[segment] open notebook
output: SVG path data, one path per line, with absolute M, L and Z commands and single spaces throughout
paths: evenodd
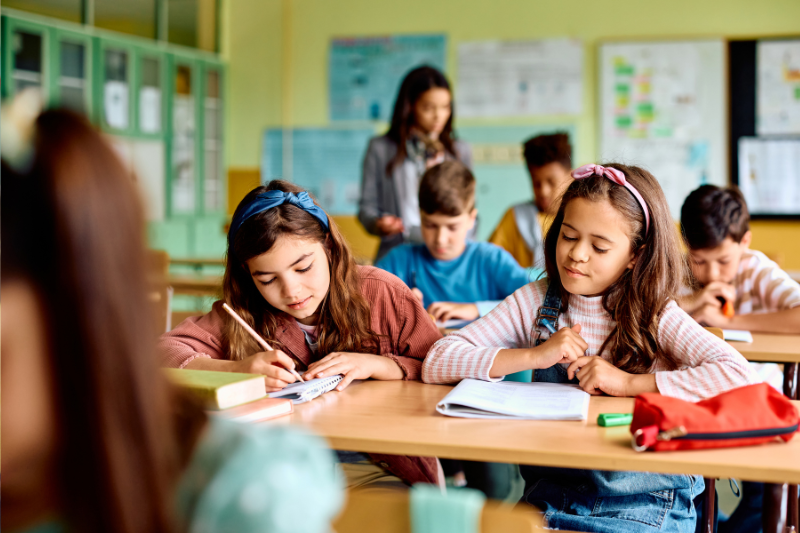
M 335 388 L 342 379 L 342 374 L 328 377 L 314 379 L 303 382 L 292 383 L 279 391 L 271 392 L 267 395 L 271 398 L 281 398 L 290 399 L 294 404 L 305 403 Z
M 587 420 L 590 395 L 574 385 L 547 383 L 495 382 L 471 379 L 464 379 L 437 404 L 436 411 L 447 416 L 473 418 L 557 420 Z

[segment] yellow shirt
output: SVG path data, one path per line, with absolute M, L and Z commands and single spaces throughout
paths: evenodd
M 533 253 L 527 246 L 517 227 L 513 207 L 511 207 L 506 212 L 498 225 L 489 239 L 489 242 L 501 247 L 509 252 L 523 268 L 533 267 Z M 539 212 L 538 217 L 539 224 L 542 228 L 542 234 L 545 236 L 551 221 L 544 213 Z

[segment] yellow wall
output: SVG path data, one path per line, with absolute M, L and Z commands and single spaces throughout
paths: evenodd
M 577 117 L 555 117 L 494 120 L 458 120 L 460 125 L 575 123 L 577 134 L 576 164 L 593 161 L 596 153 L 596 50 L 601 40 L 644 38 L 745 37 L 796 34 L 800 31 L 800 0 L 676 0 L 655 2 L 638 0 L 563 0 L 556 2 L 537 0 L 415 0 L 397 1 L 373 0 L 228 0 L 225 9 L 227 20 L 223 35 L 223 50 L 229 61 L 229 165 L 258 167 L 261 135 L 265 127 L 280 125 L 295 126 L 328 126 L 328 45 L 332 37 L 419 33 L 445 33 L 448 37 L 448 74 L 457 86 L 456 46 L 463 41 L 493 39 L 529 39 L 567 36 L 582 39 L 585 44 L 585 72 L 584 113 Z M 800 270 L 800 249 L 800 222 L 754 223 L 754 247 L 792 246 L 796 249 L 785 253 L 785 268 Z

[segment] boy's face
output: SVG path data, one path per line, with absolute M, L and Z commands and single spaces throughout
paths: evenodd
M 726 237 L 719 245 L 713 248 L 690 250 L 690 263 L 693 274 L 699 283 L 703 286 L 715 281 L 721 281 L 727 283 L 733 283 L 743 253 L 750 245 L 752 233 L 747 231 L 740 242 L 736 243 L 731 237 Z
M 553 162 L 540 166 L 528 166 L 528 170 L 531 175 L 536 207 L 543 213 L 554 214 L 557 210 L 557 206 L 555 201 L 563 192 L 571 181 L 570 170 L 558 162 Z
M 474 227 L 478 209 L 473 208 L 470 212 L 466 212 L 456 216 L 449 216 L 441 213 L 429 214 L 421 211 L 421 231 L 423 239 L 431 255 L 437 260 L 446 261 L 455 259 L 463 253 L 466 247 L 467 233 Z

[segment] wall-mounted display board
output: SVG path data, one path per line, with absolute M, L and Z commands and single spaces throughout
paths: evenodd
M 730 88 L 730 125 L 731 182 L 739 186 L 744 195 L 753 218 L 800 218 L 800 38 L 788 39 L 731 41 L 728 45 Z
M 446 39 L 444 35 L 398 35 L 394 36 L 339 38 L 331 40 L 329 56 L 329 97 L 330 117 L 331 121 L 388 121 L 391 116 L 394 102 L 403 78 L 411 69 L 424 65 L 432 66 L 444 72 L 445 62 Z
M 757 132 L 759 136 L 770 135 L 800 135 L 800 39 L 780 41 L 758 41 L 757 46 L 757 77 L 756 81 L 757 99 Z
M 677 219 L 684 199 L 694 188 L 706 183 L 724 185 L 727 181 L 727 168 L 725 135 L 726 129 L 725 48 L 722 39 L 666 42 L 619 42 L 602 44 L 599 51 L 600 101 L 600 160 L 620 162 L 642 166 L 654 174 L 664 190 L 673 216 Z
M 262 179 L 266 181 L 273 179 L 285 179 L 306 188 L 330 215 L 356 215 L 358 211 L 363 161 L 369 141 L 375 134 L 372 128 L 301 128 L 297 129 L 269 129 L 264 133 L 262 156 Z
M 550 39 L 526 41 L 482 41 L 461 43 L 458 47 L 458 83 L 456 87 L 459 117 L 502 117 L 563 114 L 580 114 L 582 110 L 583 84 L 583 43 L 578 39 Z

